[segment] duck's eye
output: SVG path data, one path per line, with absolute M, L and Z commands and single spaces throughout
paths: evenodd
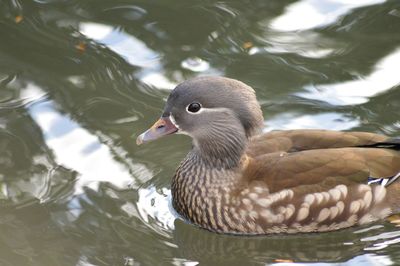
M 192 102 L 194 103 L 189 104 L 187 108 L 188 111 L 192 113 L 194 113 L 198 112 L 201 108 L 201 104 L 196 102 Z

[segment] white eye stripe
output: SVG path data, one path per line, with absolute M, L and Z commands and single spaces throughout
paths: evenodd
M 187 110 L 187 107 L 186 110 L 187 112 L 193 115 L 195 115 L 205 112 L 203 113 L 219 112 L 225 111 L 229 109 L 225 108 L 208 108 L 202 107 L 199 111 L 194 113 Z

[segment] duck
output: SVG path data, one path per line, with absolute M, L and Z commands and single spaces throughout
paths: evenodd
M 393 138 L 375 133 L 310 129 L 279 130 L 263 133 L 264 118 L 254 90 L 243 82 L 225 77 L 205 76 L 189 79 L 179 84 L 171 91 L 159 120 L 146 131 L 138 136 L 136 141 L 138 145 L 152 141 L 171 134 L 184 134 L 192 137 L 192 148 L 179 165 L 172 179 L 171 190 L 173 207 L 183 219 L 204 229 L 218 233 L 246 235 L 261 235 L 281 233 L 302 233 L 334 231 L 354 226 L 359 226 L 381 220 L 399 212 L 400 206 L 400 138 Z

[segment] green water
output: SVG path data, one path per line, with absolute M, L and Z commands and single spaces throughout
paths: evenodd
M 361 130 L 396 136 L 400 136 L 400 2 L 379 0 L 340 1 L 294 0 L 218 1 L 174 0 L 169 1 L 91 0 L 0 0 L 0 265 L 262 265 L 278 263 L 280 258 L 306 264 L 315 262 L 351 265 L 400 265 L 400 229 L 384 221 L 370 225 L 331 233 L 284 236 L 238 237 L 210 233 L 177 219 L 170 206 L 170 181 L 176 167 L 190 147 L 190 139 L 182 135 L 172 136 L 137 148 L 135 138 L 158 118 L 170 89 L 183 80 L 200 75 L 222 75 L 242 80 L 255 88 L 265 116 L 265 129 L 321 128 L 343 130 Z

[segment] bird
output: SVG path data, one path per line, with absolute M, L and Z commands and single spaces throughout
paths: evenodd
M 172 179 L 171 190 L 173 207 L 183 219 L 204 229 L 218 233 L 245 235 L 261 235 L 281 233 L 289 234 L 333 231 L 354 226 L 363 225 L 384 219 L 400 211 L 400 138 L 393 138 L 375 133 L 310 129 L 276 130 L 263 133 L 264 118 L 254 90 L 243 82 L 225 77 L 211 76 L 202 76 L 187 80 L 177 85 L 169 95 L 160 119 L 146 131 L 137 137 L 136 144 L 146 143 L 171 134 L 184 134 L 192 137 L 192 148 L 179 165 Z

